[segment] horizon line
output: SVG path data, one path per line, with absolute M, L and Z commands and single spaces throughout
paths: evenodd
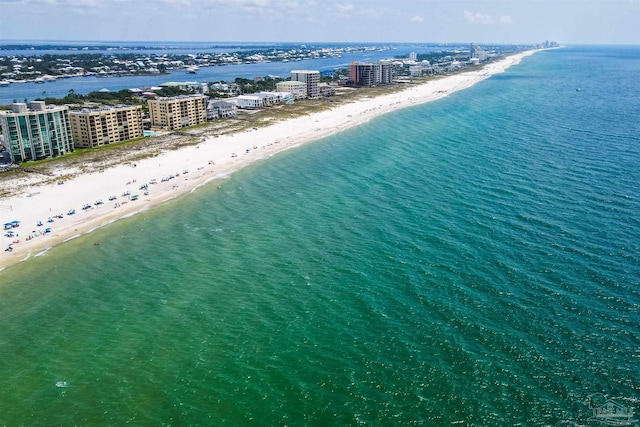
M 356 44 L 422 44 L 427 45 L 468 44 L 472 43 L 481 44 L 506 45 L 533 45 L 545 42 L 543 41 L 533 43 L 493 42 L 463 41 L 450 41 L 446 42 L 424 41 L 322 41 L 233 41 L 199 40 L 192 40 L 188 41 L 182 40 L 94 40 L 86 39 L 82 40 L 76 39 L 4 39 L 0 38 L 0 42 L 56 42 L 79 43 L 87 43 L 91 42 L 98 43 L 190 43 L 208 43 L 231 44 L 307 44 L 311 43 L 324 44 L 337 44 L 341 45 Z

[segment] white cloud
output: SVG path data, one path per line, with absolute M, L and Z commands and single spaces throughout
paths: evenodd
M 420 16 L 413 16 L 410 20 L 411 24 L 412 23 L 422 24 L 424 22 L 424 18 Z
M 229 6 L 233 7 L 248 8 L 258 8 L 270 6 L 272 0 L 211 0 L 210 3 Z
M 314 21 L 314 17 L 318 14 L 318 0 L 201 0 L 161 0 L 177 8 L 181 7 L 185 13 L 197 14 L 196 18 L 206 15 L 214 16 L 218 19 L 227 19 L 234 20 L 247 18 L 259 22 L 271 23 L 276 21 L 289 22 Z
M 35 8 L 50 8 L 50 11 L 58 11 L 66 12 L 70 9 L 76 10 L 85 9 L 104 8 L 105 10 L 116 9 L 126 6 L 132 6 L 134 7 L 139 4 L 145 4 L 144 0 L 0 0 L 0 4 L 19 5 L 27 6 L 31 5 Z M 189 1 L 191 0 L 161 0 L 167 2 L 180 2 Z
M 391 13 L 392 15 L 393 11 L 387 8 L 368 8 L 360 11 L 359 10 L 360 15 L 364 16 L 368 18 L 373 18 L 388 17 Z
M 163 0 L 167 3 L 172 5 L 185 6 L 190 6 L 191 1 L 189 0 Z
M 222 8 L 236 10 L 240 10 L 246 12 L 252 12 L 266 10 L 276 6 L 272 5 L 272 0 L 161 0 L 166 3 L 175 6 L 193 7 L 212 8 Z M 294 1 L 295 2 L 288 2 L 287 5 L 291 5 L 295 7 L 299 5 L 299 3 Z
M 483 14 L 479 12 L 473 13 L 469 11 L 465 10 L 464 12 L 464 16 L 467 21 L 474 24 L 491 24 L 493 21 L 491 15 L 485 14 Z
M 342 15 L 346 15 L 351 13 L 354 9 L 354 5 L 352 4 L 346 4 L 336 3 L 335 6 L 337 13 Z
M 221 3 L 230 4 L 239 7 L 245 10 L 253 11 L 267 8 L 272 7 L 271 0 L 234 0 L 228 1 L 220 1 L 217 3 Z
M 42 8 L 43 13 L 49 13 L 56 10 L 63 10 L 68 13 L 72 12 L 83 15 L 92 14 L 97 13 L 97 8 L 110 7 L 119 2 L 120 1 L 114 1 L 110 3 L 107 3 L 103 0 L 26 0 L 23 2 L 33 4 L 35 7 Z
M 262 20 L 284 20 L 293 18 L 298 20 L 301 19 L 310 20 L 318 11 L 318 2 L 315 0 L 281 0 L 277 1 L 271 0 L 183 0 L 193 2 L 194 6 L 202 6 L 210 10 L 215 11 L 226 10 L 232 13 L 243 13 Z
M 101 0 L 0 0 L 0 3 L 29 4 L 37 6 L 42 5 L 46 5 L 66 7 L 94 7 L 99 6 L 105 2 Z
M 500 16 L 499 20 L 500 24 L 512 24 L 513 22 L 512 17 L 508 15 L 503 15 L 505 16 Z

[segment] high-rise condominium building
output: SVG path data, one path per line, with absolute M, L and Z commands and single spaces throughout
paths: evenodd
M 206 109 L 207 103 L 207 97 L 203 95 L 184 95 L 168 98 L 160 98 L 148 101 L 151 122 L 151 126 L 167 130 L 173 130 L 206 122 L 207 118 L 207 113 Z
M 143 136 L 142 115 L 142 106 L 126 106 L 108 107 L 99 109 L 72 111 L 69 113 L 74 144 L 75 147 L 94 148 L 105 145 L 112 144 L 138 138 Z
M 318 85 L 320 81 L 320 71 L 300 70 L 291 71 L 291 81 L 297 81 L 302 82 L 306 84 L 307 94 L 307 98 L 315 98 L 319 96 L 319 92 Z
M 350 65 L 350 81 L 359 86 L 372 86 L 380 84 L 388 84 L 392 82 L 392 65 L 390 62 L 381 61 L 373 63 L 368 63 L 352 62 Z
M 74 150 L 70 124 L 68 106 L 47 106 L 44 101 L 35 101 L 28 104 L 22 103 L 13 103 L 9 111 L 0 111 L 0 124 L 4 138 L 5 147 L 10 153 L 12 162 L 21 163 L 27 161 L 44 159 L 63 155 Z
M 487 55 L 486 51 L 481 48 L 477 45 L 475 44 L 471 44 L 470 47 L 470 58 L 475 58 L 479 60 L 481 63 L 481 61 L 485 61 L 487 59 Z

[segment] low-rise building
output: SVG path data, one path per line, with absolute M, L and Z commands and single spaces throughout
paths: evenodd
M 268 92 L 264 91 L 256 93 L 238 96 L 236 100 L 238 108 L 245 109 L 257 109 L 272 106 L 278 104 L 293 104 L 295 99 L 292 93 L 288 92 Z
M 178 82 L 173 81 L 169 82 L 166 82 L 159 85 L 162 88 L 176 88 L 183 91 L 194 90 L 202 90 L 202 84 L 196 81 L 192 81 Z
M 292 93 L 295 99 L 303 99 L 307 97 L 307 86 L 305 82 L 297 81 L 284 81 L 276 83 L 276 90 L 279 92 L 287 92 Z
M 76 111 L 71 111 L 69 114 L 73 139 L 75 147 L 90 148 L 94 148 L 105 145 L 126 141 L 143 136 L 142 113 L 142 106 L 118 106 L 116 107 L 108 107 L 97 109 L 87 109 Z
M 294 104 L 295 98 L 293 94 L 289 92 L 260 92 L 256 95 L 263 96 L 265 101 L 265 105 L 282 104 Z
M 229 95 L 235 95 L 241 93 L 240 86 L 235 83 L 214 83 L 209 86 L 211 91 L 219 92 L 221 93 L 225 93 Z
M 237 97 L 237 104 L 238 108 L 245 109 L 256 109 L 264 107 L 264 98 L 260 96 L 254 95 L 241 95 Z
M 335 95 L 335 88 L 325 83 L 326 84 L 323 84 L 319 85 L 319 92 L 320 96 L 326 97 Z
M 63 155 L 74 150 L 69 115 L 68 106 L 47 106 L 44 101 L 33 101 L 28 104 L 22 103 L 13 103 L 9 111 L 0 111 L 0 125 L 4 138 L 5 147 L 10 153 L 11 161 L 17 163 L 34 160 L 39 160 Z
M 461 63 L 458 61 L 453 60 L 447 67 L 447 70 L 451 72 L 454 72 L 461 68 Z
M 409 65 L 409 75 L 413 77 L 421 76 L 423 73 L 423 69 L 422 65 L 418 64 L 413 64 L 415 65 Z
M 237 114 L 237 108 L 235 104 L 229 102 L 223 101 L 209 101 L 207 108 L 207 118 L 210 120 L 232 117 Z
M 148 100 L 151 123 L 152 127 L 159 128 L 165 130 L 173 130 L 207 122 L 207 97 L 203 95 L 182 95 L 177 97 L 160 98 L 153 100 Z
M 223 83 L 214 83 L 210 85 L 210 89 L 213 90 L 224 91 L 226 92 L 230 90 L 230 88 L 229 84 Z
M 263 100 L 263 105 L 266 106 L 270 106 L 276 104 L 278 101 L 278 96 L 273 92 L 258 92 L 251 95 L 260 96 Z

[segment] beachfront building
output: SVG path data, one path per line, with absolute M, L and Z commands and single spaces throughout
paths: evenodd
M 224 101 L 209 101 L 207 105 L 207 118 L 210 120 L 232 117 L 237 114 L 237 107 L 232 103 Z
M 236 98 L 238 108 L 245 109 L 258 109 L 271 106 L 278 104 L 294 104 L 294 95 L 288 92 L 270 92 L 262 91 L 264 92 L 252 93 L 254 94 L 241 95 Z
M 44 101 L 34 101 L 27 104 L 23 103 L 13 103 L 9 111 L 0 111 L 0 125 L 4 138 L 5 147 L 10 153 L 11 161 L 17 163 L 34 160 L 39 160 L 59 156 L 74 151 L 68 106 L 47 106 Z
M 477 45 L 475 44 L 471 44 L 470 47 L 470 58 L 472 59 L 476 58 L 480 62 L 484 61 L 487 59 L 487 55 L 486 51 L 481 48 Z
M 276 90 L 279 92 L 287 92 L 292 93 L 295 99 L 303 99 L 307 97 L 307 86 L 305 82 L 297 81 L 284 81 L 276 83 Z
M 264 101 L 262 102 L 264 106 L 271 106 L 277 103 L 278 98 L 276 94 L 272 92 L 266 92 L 262 91 L 264 92 L 260 92 L 252 94 L 253 95 L 261 97 Z
M 416 77 L 421 76 L 425 74 L 432 74 L 433 70 L 432 66 L 428 60 L 424 60 L 418 63 L 410 63 L 408 66 L 408 74 L 412 77 Z
M 329 85 L 329 84 L 324 83 L 319 85 L 319 92 L 320 96 L 327 97 L 335 95 L 335 89 L 334 87 Z
M 262 91 L 254 95 L 262 96 L 264 101 L 264 105 L 267 106 L 277 104 L 294 104 L 295 98 L 293 94 L 289 92 L 270 92 Z
M 90 148 L 94 148 L 138 138 L 143 136 L 142 111 L 142 106 L 124 106 L 108 107 L 97 109 L 86 109 L 69 112 L 72 134 L 75 147 Z
M 237 104 L 238 108 L 245 109 L 258 109 L 264 107 L 264 97 L 259 96 L 256 94 L 252 94 L 250 95 L 241 95 L 237 97 Z
M 411 76 L 417 76 L 425 74 L 433 74 L 433 68 L 431 64 L 428 60 L 424 60 L 419 63 L 414 65 L 410 65 L 409 68 L 409 72 Z
M 453 60 L 447 67 L 447 71 L 454 72 L 460 69 L 462 65 L 460 65 L 462 64 L 458 61 Z
M 291 81 L 295 81 L 302 82 L 306 84 L 306 94 L 307 98 L 315 98 L 319 96 L 318 85 L 320 81 L 320 71 L 302 70 L 295 70 L 291 72 Z
M 376 62 L 367 62 L 369 63 L 354 62 L 350 63 L 349 69 L 350 73 L 350 80 L 354 85 L 361 86 L 374 86 L 380 84 L 388 84 L 392 83 L 392 64 L 387 61 L 380 61 Z
M 293 94 L 289 92 L 270 92 L 275 96 L 275 100 L 277 104 L 292 104 L 295 102 L 295 98 Z
M 181 95 L 181 96 L 161 98 L 153 100 L 148 100 L 151 124 L 152 127 L 164 130 L 173 130 L 206 122 L 207 118 L 207 97 L 203 95 Z

